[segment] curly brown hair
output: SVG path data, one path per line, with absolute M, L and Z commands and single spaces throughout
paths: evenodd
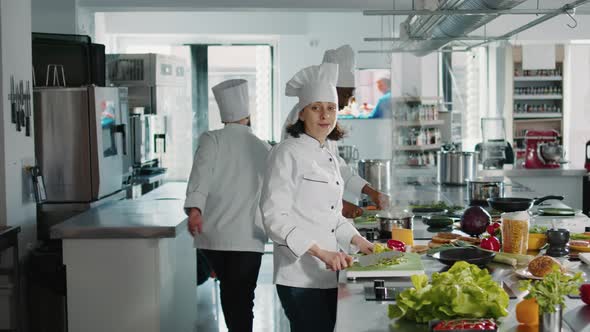
M 297 122 L 287 127 L 287 133 L 296 138 L 299 138 L 301 134 L 305 133 L 304 123 L 300 118 Z M 341 139 L 345 136 L 346 132 L 343 128 L 339 126 L 338 121 L 335 127 L 332 131 L 326 138 L 330 140 L 337 141 Z

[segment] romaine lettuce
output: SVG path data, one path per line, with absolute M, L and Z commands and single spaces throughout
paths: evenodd
M 456 263 L 446 272 L 432 274 L 431 283 L 425 275 L 414 275 L 411 279 L 414 287 L 405 290 L 397 295 L 396 304 L 389 306 L 388 314 L 391 319 L 400 318 L 423 323 L 436 319 L 445 320 L 455 318 L 497 318 L 508 315 L 507 308 L 509 304 L 509 297 L 500 285 L 494 281 L 488 271 L 466 262 L 461 261 Z

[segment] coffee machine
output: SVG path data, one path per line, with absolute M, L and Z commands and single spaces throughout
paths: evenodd
M 510 164 L 514 163 L 514 154 L 510 144 L 506 141 L 505 132 L 505 123 L 504 118 L 481 118 L 481 128 L 483 141 L 476 146 L 476 152 L 480 152 L 479 163 L 483 165 L 483 169 L 502 169 L 505 164 Z
M 563 155 L 563 150 L 559 142 L 559 133 L 555 130 L 527 130 L 525 136 L 525 155 L 524 168 L 532 169 L 547 168 L 558 168 L 562 166 L 560 162 Z

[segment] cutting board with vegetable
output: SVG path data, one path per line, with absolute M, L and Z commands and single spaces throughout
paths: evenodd
M 358 262 L 354 263 L 352 267 L 348 268 L 346 271 L 347 278 L 381 277 L 407 277 L 416 274 L 424 274 L 424 267 L 422 263 L 420 255 L 415 253 L 404 253 L 401 261 L 397 264 L 387 265 L 389 264 L 381 264 L 363 267 L 362 268 Z

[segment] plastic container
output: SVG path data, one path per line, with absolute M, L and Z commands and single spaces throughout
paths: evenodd
M 527 255 L 530 223 L 530 215 L 525 211 L 518 212 L 501 213 L 502 225 L 502 251 L 508 253 L 520 254 Z

